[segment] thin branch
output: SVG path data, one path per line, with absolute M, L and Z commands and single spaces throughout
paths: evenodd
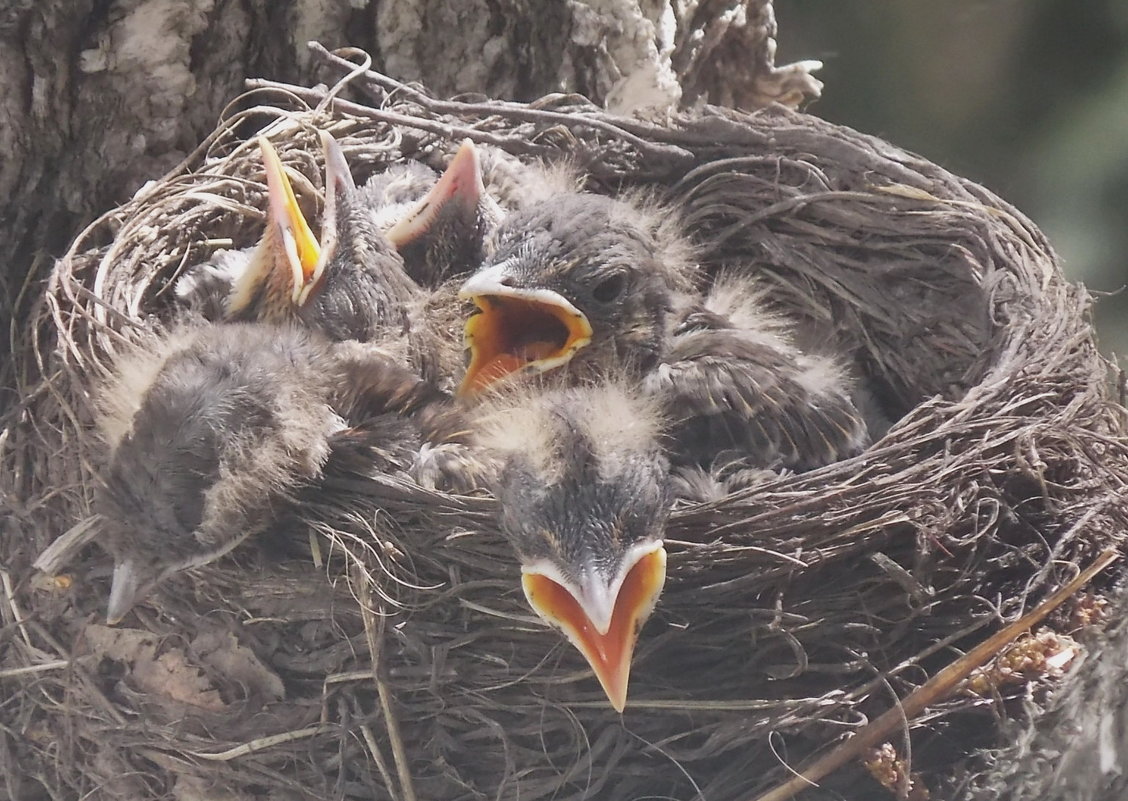
M 898 728 L 931 706 L 947 697 L 965 679 L 1021 634 L 1039 623 L 1098 574 L 1121 556 L 1116 550 L 1106 550 L 1090 566 L 1028 613 L 1004 628 L 943 669 L 898 704 L 858 731 L 848 740 L 800 770 L 790 779 L 752 801 L 785 801 L 805 789 L 817 785 L 818 781 L 885 740 Z

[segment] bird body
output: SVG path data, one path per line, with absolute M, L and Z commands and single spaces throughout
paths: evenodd
M 460 392 L 471 396 L 509 376 L 561 372 L 577 383 L 602 372 L 622 372 L 638 381 L 638 391 L 656 397 L 670 418 L 667 439 L 674 466 L 710 468 L 717 459 L 735 460 L 750 470 L 729 471 L 732 476 L 752 476 L 759 469 L 809 469 L 857 453 L 867 442 L 866 426 L 852 399 L 850 382 L 834 360 L 802 353 L 788 339 L 785 326 L 764 312 L 761 296 L 752 281 L 732 275 L 719 277 L 704 295 L 697 289 L 698 271 L 693 250 L 672 211 L 637 200 L 575 193 L 511 214 L 497 231 L 497 248 L 480 270 L 466 281 L 461 292 L 478 306 L 478 313 L 465 323 L 471 358 Z
M 446 397 L 401 366 L 395 356 L 359 343 L 333 343 L 316 332 L 298 326 L 249 323 L 184 326 L 145 344 L 117 362 L 114 378 L 103 388 L 99 423 L 109 454 L 95 503 L 105 525 L 105 544 L 116 561 L 107 618 L 115 623 L 167 575 L 215 560 L 270 524 L 299 488 L 315 485 L 336 461 L 347 460 L 352 470 L 359 459 L 372 473 L 412 473 L 425 440 L 463 431 L 464 425 L 432 410 Z
M 732 274 L 719 276 L 701 301 L 680 314 L 659 365 L 642 377 L 643 390 L 660 399 L 670 419 L 669 429 L 671 457 L 676 465 L 708 467 L 719 458 L 737 459 L 747 469 L 804 471 L 855 455 L 868 443 L 866 425 L 853 400 L 851 383 L 835 359 L 803 353 L 789 341 L 785 324 L 765 312 L 760 292 L 750 280 Z
M 493 489 L 500 505 L 500 524 L 521 562 L 522 585 L 531 607 L 549 624 L 560 629 L 588 660 L 613 707 L 620 712 L 625 705 L 632 653 L 639 629 L 654 607 L 664 583 L 666 557 L 662 542 L 668 507 L 669 469 L 659 441 L 663 422 L 657 405 L 620 384 L 614 382 L 572 387 L 510 390 L 485 398 L 474 417 L 480 445 L 497 463 Z

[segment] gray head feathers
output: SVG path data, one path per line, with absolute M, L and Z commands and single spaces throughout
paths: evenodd
M 668 464 L 661 447 L 663 419 L 656 404 L 627 385 L 612 382 L 578 387 L 517 389 L 487 398 L 475 416 L 479 443 L 494 462 L 494 492 L 501 505 L 501 525 L 525 565 L 548 559 L 562 575 L 576 578 L 587 565 L 613 576 L 628 550 L 639 541 L 660 541 L 669 504 Z

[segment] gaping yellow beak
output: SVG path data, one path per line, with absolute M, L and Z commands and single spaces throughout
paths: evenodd
M 465 322 L 465 344 L 470 353 L 470 361 L 457 394 L 465 396 L 476 394 L 497 381 L 517 372 L 544 372 L 566 364 L 576 352 L 590 343 L 593 331 L 587 317 L 563 296 L 550 290 L 513 288 L 505 285 L 495 276 L 496 267 L 470 277 L 460 292 L 460 297 L 472 300 L 479 310 Z
M 659 541 L 642 546 L 624 561 L 624 569 L 617 582 L 608 587 L 589 582 L 573 588 L 551 576 L 533 567 L 523 571 L 522 584 L 530 605 L 546 622 L 562 630 L 569 640 L 586 658 L 614 709 L 621 713 L 625 707 L 632 656 L 639 631 L 656 604 L 665 580 L 666 552 Z
M 303 215 L 277 152 L 266 138 L 260 136 L 259 143 L 263 158 L 268 188 L 269 213 L 267 226 L 274 226 L 285 255 L 285 264 L 289 269 L 284 282 L 288 285 L 292 302 L 296 305 L 308 294 L 307 287 L 315 280 L 322 249 Z M 275 269 L 284 269 L 280 259 L 275 259 Z

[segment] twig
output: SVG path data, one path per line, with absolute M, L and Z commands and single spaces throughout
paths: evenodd
M 308 738 L 316 735 L 326 728 L 319 725 L 260 738 L 220 752 L 203 752 L 191 751 L 186 753 L 198 758 L 213 761 L 229 761 L 239 757 L 255 753 L 277 745 Z
M 681 161 L 694 161 L 694 155 L 684 148 L 649 141 L 625 129 L 621 123 L 629 122 L 628 118 L 619 119 L 596 112 L 579 114 L 572 113 L 566 114 L 543 109 L 535 109 L 525 104 L 494 101 L 479 103 L 468 103 L 435 99 L 390 77 L 371 70 L 365 70 L 363 77 L 409 98 L 414 102 L 433 112 L 449 114 L 489 116 L 498 115 L 521 121 L 571 127 L 583 127 L 610 134 L 632 145 L 641 153 Z M 318 42 L 310 42 L 308 46 L 312 52 L 333 67 L 353 73 L 358 69 L 358 65 L 328 50 Z M 364 51 L 356 48 L 346 48 L 344 52 L 354 53 L 370 59 Z
M 32 631 L 43 640 L 60 656 L 72 666 L 75 674 L 82 682 L 86 691 L 91 699 L 96 700 L 104 713 L 109 716 L 119 728 L 128 725 L 125 717 L 102 691 L 82 662 L 74 657 L 45 627 L 32 618 L 28 623 Z
M 1043 620 L 1095 576 L 1120 557 L 1119 552 L 1110 549 L 1105 551 L 1087 568 L 1032 610 L 1004 628 L 943 669 L 904 699 L 858 731 L 847 741 L 800 770 L 790 779 L 756 798 L 752 801 L 785 801 L 808 787 L 817 786 L 818 781 L 888 738 L 896 728 L 947 696 L 969 675 L 1021 634 Z
M 370 605 L 371 595 L 371 582 L 364 572 L 360 571 L 360 606 L 365 628 L 365 634 L 372 661 L 372 676 L 377 688 L 382 712 L 396 767 L 400 785 L 405 801 L 416 801 L 416 796 L 410 771 L 406 748 L 398 724 L 392 702 L 391 694 L 380 674 L 381 643 L 386 619 L 384 615 L 375 615 Z M 376 743 L 369 743 L 371 748 Z
M 14 590 L 8 570 L 0 568 L 0 585 L 3 589 L 5 601 L 10 611 L 12 625 L 17 626 L 25 643 L 29 648 L 33 648 L 30 637 L 25 624 L 24 616 L 17 603 Z
M 22 667 L 0 670 L 0 679 L 10 678 L 25 675 L 55 670 L 67 667 L 73 664 L 68 660 L 55 660 L 55 661 Z
M 395 783 L 388 767 L 387 762 L 376 740 L 373 732 L 371 726 L 366 724 L 361 726 L 361 730 L 364 741 L 374 761 L 386 788 L 388 789 L 389 794 L 394 794 Z M 365 678 L 370 678 L 370 675 L 366 675 Z
M 339 110 L 355 116 L 426 131 L 451 139 L 469 138 L 475 141 L 502 147 L 519 149 L 526 153 L 534 154 L 542 152 L 543 148 L 539 148 L 524 140 L 467 127 L 440 122 L 383 110 L 337 98 L 332 103 Z M 245 83 L 250 89 L 284 89 L 302 100 L 321 101 L 325 90 L 305 88 L 265 79 L 247 79 Z
M 96 525 L 98 518 L 94 516 L 88 516 L 80 521 L 54 540 L 39 555 L 31 567 L 48 575 L 53 575 L 74 558 L 85 545 L 95 538 L 98 532 Z

